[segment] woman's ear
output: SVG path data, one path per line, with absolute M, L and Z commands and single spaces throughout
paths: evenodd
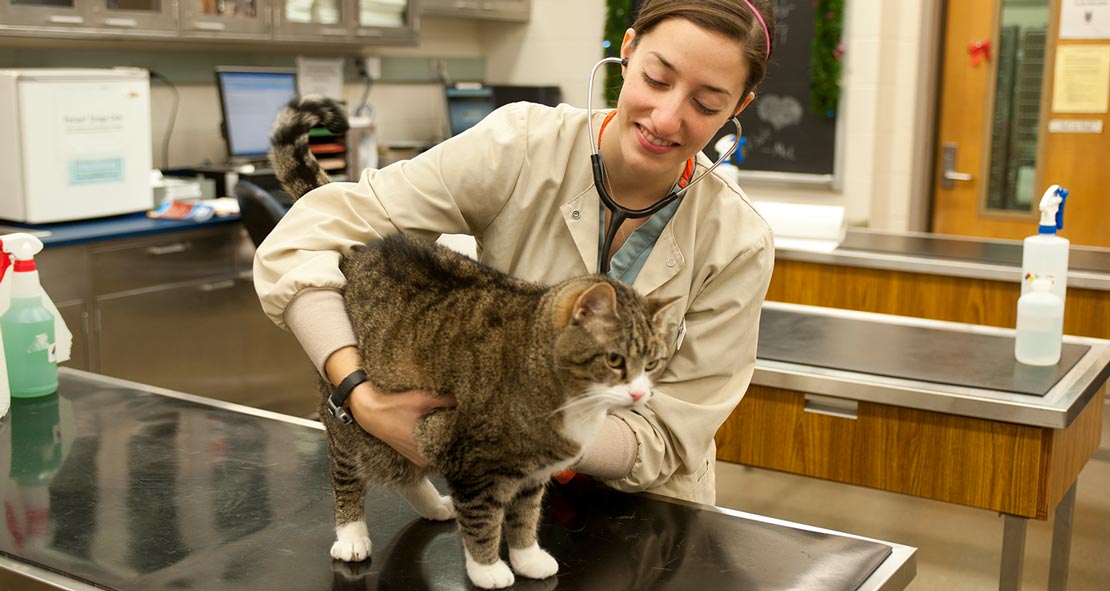
M 737 116 L 746 109 L 751 102 L 755 99 L 755 92 L 750 92 L 744 99 L 741 103 L 736 111 L 733 116 Z
M 636 32 L 633 28 L 628 28 L 625 33 L 621 46 L 620 53 L 620 57 L 624 59 L 628 59 L 632 52 L 633 41 L 636 36 Z

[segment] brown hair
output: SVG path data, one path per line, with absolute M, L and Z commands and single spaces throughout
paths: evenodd
M 769 0 L 748 0 L 760 13 L 766 25 L 766 30 L 744 0 L 644 0 L 632 27 L 638 33 L 633 42 L 633 48 L 640 36 L 648 33 L 661 22 L 671 18 L 683 18 L 706 30 L 716 32 L 737 41 L 743 46 L 749 69 L 741 101 L 763 80 L 769 58 L 768 45 L 773 51 L 775 34 L 775 19 Z

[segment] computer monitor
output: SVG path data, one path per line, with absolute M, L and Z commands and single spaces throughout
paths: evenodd
M 277 114 L 297 93 L 295 68 L 264 68 L 219 66 L 215 72 L 223 120 L 222 131 L 228 147 L 229 159 L 233 162 L 250 162 L 265 161 L 269 148 L 269 135 Z
M 494 102 L 492 92 L 489 87 L 479 83 L 454 83 L 445 86 L 447 113 L 451 136 L 457 135 L 470 128 L 494 110 Z
M 562 102 L 560 86 L 535 86 L 513 85 L 491 85 L 495 108 L 515 102 L 524 101 L 555 107 Z

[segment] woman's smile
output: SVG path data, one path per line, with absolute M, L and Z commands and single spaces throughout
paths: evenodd
M 650 132 L 647 128 L 639 124 L 634 124 L 638 133 L 637 135 L 641 145 L 646 150 L 655 154 L 662 154 L 667 153 L 674 149 L 679 147 L 681 144 L 658 137 Z

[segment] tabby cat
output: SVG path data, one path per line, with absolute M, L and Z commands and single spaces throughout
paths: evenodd
M 641 406 L 651 398 L 653 381 L 662 372 L 676 335 L 680 305 L 642 297 L 627 285 L 600 275 L 579 277 L 548 286 L 518 280 L 446 248 L 416 238 L 394 235 L 352 250 L 340 265 L 348 283 L 344 296 L 362 359 L 373 386 L 384 393 L 418 389 L 454 397 L 458 405 L 428 414 L 416 429 L 419 450 L 431 462 L 428 469 L 420 468 L 355 424 L 342 424 L 321 405 L 320 415 L 327 430 L 334 488 L 337 540 L 331 548 L 332 557 L 349 562 L 367 558 L 371 545 L 364 519 L 364 496 L 368 485 L 399 492 L 425 519 L 458 519 L 470 581 L 482 588 L 498 588 L 513 584 L 514 574 L 540 579 L 556 574 L 558 563 L 536 543 L 542 496 L 551 474 L 572 465 L 599 431 L 608 410 Z M 342 112 L 331 101 L 310 97 L 293 101 L 280 115 L 272 136 L 272 165 L 283 185 L 297 197 L 328 179 L 308 152 L 305 135 L 318 122 L 338 130 L 344 126 Z M 430 471 L 442 474 L 451 497 L 441 496 L 425 475 Z M 499 558 L 502 533 L 507 537 L 511 569 Z M 330 394 L 331 384 L 321 383 L 322 400 Z

